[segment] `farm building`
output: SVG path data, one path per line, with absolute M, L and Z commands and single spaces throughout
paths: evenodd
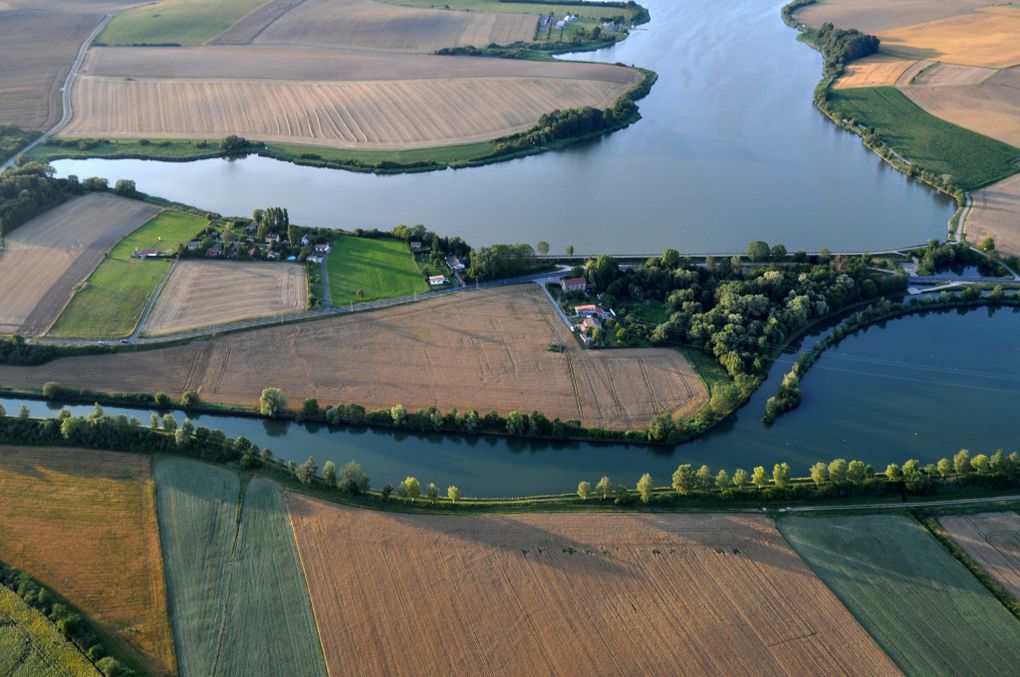
M 429 277 L 428 280 L 430 286 L 441 286 L 448 283 L 448 281 L 445 275 L 435 275 Z
M 317 254 L 328 254 L 331 250 L 330 244 L 317 244 L 313 246 L 313 251 Z
M 564 292 L 585 291 L 587 290 L 587 285 L 586 280 L 582 277 L 578 277 L 576 278 L 564 278 L 560 280 L 560 284 L 561 288 Z
M 458 257 L 451 255 L 446 258 L 446 261 L 451 270 L 455 271 L 461 271 L 465 269 L 465 265 L 462 263 Z
M 149 248 L 147 249 L 138 249 L 134 250 L 132 256 L 138 259 L 153 258 L 160 256 L 160 250 L 153 248 Z
M 578 305 L 574 307 L 575 314 L 582 317 L 596 317 L 602 319 L 609 317 L 611 313 L 602 308 L 601 306 L 593 304 L 587 304 L 583 305 Z
M 596 328 L 602 329 L 602 321 L 597 317 L 588 316 L 584 318 L 579 326 L 582 333 L 585 334 L 589 334 Z

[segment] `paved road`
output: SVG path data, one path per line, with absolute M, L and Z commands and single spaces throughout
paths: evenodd
M 1015 502 L 1020 501 L 1020 495 L 1013 495 L 1004 496 L 946 500 L 894 502 L 888 503 L 830 506 L 823 505 L 801 506 L 773 509 L 769 509 L 770 511 L 786 513 L 792 513 L 840 511 L 883 510 L 891 509 L 900 510 L 907 508 L 960 506 L 1007 502 Z
M 0 171 L 13 166 L 18 156 L 29 151 L 48 140 L 51 136 L 55 134 L 69 122 L 73 114 L 71 95 L 73 83 L 83 62 L 88 50 L 98 35 L 112 18 L 115 14 L 109 14 L 104 16 L 97 26 L 82 44 L 70 69 L 61 90 L 62 94 L 62 116 L 59 122 L 52 128 L 0 165 Z

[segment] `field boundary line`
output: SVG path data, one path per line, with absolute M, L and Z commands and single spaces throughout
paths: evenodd
M 171 275 L 180 259 L 175 257 L 166 271 L 158 283 L 156 288 L 150 295 L 129 337 L 131 339 L 137 338 L 140 334 L 148 317 L 159 298 L 162 294 Z M 142 261 L 143 266 L 146 262 Z

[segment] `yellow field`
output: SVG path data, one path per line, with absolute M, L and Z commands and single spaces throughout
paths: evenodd
M 281 315 L 304 310 L 307 306 L 308 290 L 305 267 L 299 264 L 218 261 L 214 260 L 185 260 L 176 262 L 164 287 L 144 323 L 141 331 L 147 335 L 161 335 L 228 323 L 243 319 Z
M 951 537 L 967 554 L 972 560 L 1007 590 L 1015 599 L 1020 600 L 1020 514 L 1013 512 L 1003 512 L 938 518 L 941 524 Z
M 884 52 L 909 59 L 926 59 L 965 65 L 1005 68 L 1020 64 L 1020 11 L 1008 13 L 978 12 L 921 23 L 880 30 L 875 33 L 881 40 L 881 48 Z
M 850 63 L 846 68 L 844 75 L 839 78 L 834 85 L 834 89 L 842 89 L 858 87 L 870 87 L 890 85 L 895 84 L 905 71 L 916 62 L 910 60 L 902 59 L 881 54 L 876 54 Z
M 968 240 L 973 243 L 980 243 L 985 237 L 993 237 L 1000 251 L 1020 255 L 1020 175 L 1016 175 L 1001 182 L 979 191 L 973 195 L 973 207 L 966 221 L 965 232 Z
M 70 137 L 208 138 L 236 134 L 255 140 L 289 142 L 342 148 L 389 149 L 433 147 L 489 140 L 533 127 L 544 112 L 580 106 L 609 107 L 628 88 L 612 82 L 550 78 L 485 77 L 469 79 L 419 80 L 372 82 L 314 82 L 147 80 L 87 76 L 78 78 L 74 91 L 74 120 L 61 134 Z
M 72 200 L 49 211 L 12 231 L 5 239 L 3 252 L 0 256 L 0 333 L 32 336 L 45 334 L 72 296 L 74 287 L 89 276 L 116 242 L 154 217 L 161 209 L 144 202 L 122 198 L 106 193 L 91 193 Z
M 956 15 L 969 13 L 992 3 L 995 0 L 825 0 L 798 11 L 795 17 L 806 24 L 817 27 L 826 22 L 832 22 L 838 27 L 849 29 L 853 28 L 873 34 L 876 30 L 930 21 Z
M 873 675 L 897 674 L 895 668 L 855 620 L 783 540 L 769 520 L 756 516 L 700 515 L 520 515 L 463 517 L 401 515 L 347 508 L 290 493 L 286 496 L 330 675 L 481 674 L 528 675 L 570 673 L 664 675 L 691 674 L 757 674 L 826 675 L 866 672 Z
M 371 49 L 389 51 L 432 52 L 443 47 L 472 46 L 484 47 L 491 43 L 506 44 L 534 39 L 538 18 L 536 14 L 469 12 L 402 7 L 372 0 L 307 0 L 294 6 L 277 18 L 267 17 L 242 22 L 215 41 L 225 44 L 243 44 L 248 40 L 257 44 L 335 48 Z
M 148 456 L 70 449 L 0 447 L 0 560 L 23 570 L 84 612 L 152 673 L 169 674 L 175 666 L 155 508 L 155 495 Z

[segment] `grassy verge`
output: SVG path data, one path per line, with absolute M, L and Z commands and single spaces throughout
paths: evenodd
M 364 302 L 428 292 L 428 287 L 405 241 L 393 238 L 370 238 L 341 236 L 327 259 L 331 300 L 334 305 Z
M 875 135 L 901 156 L 920 168 L 938 175 L 948 175 L 965 190 L 973 190 L 998 181 L 1019 171 L 1020 150 L 1008 145 L 944 121 L 925 112 L 894 87 L 876 87 L 833 90 L 828 95 L 829 103 L 843 118 L 866 130 L 873 129 Z
M 205 0 L 164 0 L 156 3 L 135 8 L 115 16 L 97 38 L 96 45 L 199 45 L 215 37 L 232 26 L 246 14 L 263 4 L 266 0 L 219 0 L 212 2 Z
M 175 253 L 179 244 L 189 240 L 207 224 L 206 220 L 193 214 L 167 210 L 161 213 L 152 220 L 119 242 L 73 297 L 49 333 L 53 336 L 83 338 L 117 338 L 130 335 L 134 330 L 151 295 L 171 265 L 170 259 L 144 260 L 133 259 L 131 255 L 136 249 L 157 248 L 166 253 Z
M 0 585 L 0 673 L 7 675 L 33 675 L 42 677 L 73 676 L 91 676 L 100 674 L 87 658 L 74 647 L 42 613 L 32 608 L 10 589 Z

